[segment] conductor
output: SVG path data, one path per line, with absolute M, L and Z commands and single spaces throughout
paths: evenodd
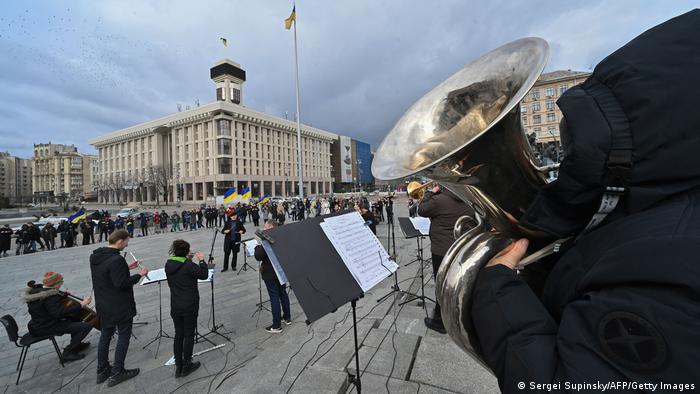
M 221 231 L 224 235 L 224 266 L 221 272 L 227 271 L 229 266 L 229 257 L 232 251 L 233 252 L 232 261 L 232 270 L 235 272 L 237 264 L 237 256 L 240 250 L 241 235 L 246 232 L 244 225 L 238 220 L 237 212 L 234 210 Z

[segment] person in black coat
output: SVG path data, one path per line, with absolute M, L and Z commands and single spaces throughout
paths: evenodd
M 55 228 L 52 223 L 47 223 L 41 230 L 42 237 L 48 250 L 55 250 L 55 239 L 57 234 Z
M 446 189 L 442 189 L 439 185 L 435 185 L 431 190 L 426 191 L 424 196 L 418 205 L 417 214 L 431 219 L 429 234 L 431 245 L 432 262 L 434 277 L 436 276 L 443 259 L 449 248 L 455 241 L 453 229 L 457 220 L 463 216 L 473 216 L 473 210 L 453 193 Z M 424 322 L 427 327 L 441 333 L 446 333 L 442 319 L 440 305 L 436 301 L 432 317 L 425 317 Z
M 542 189 L 520 219 L 524 226 L 551 234 L 554 239 L 571 236 L 575 240 L 561 256 L 555 255 L 541 288 L 533 287 L 527 279 L 528 269 L 547 262 L 534 263 L 519 274 L 514 268 L 527 251 L 528 240 L 520 240 L 487 264 L 478 274 L 471 302 L 476 347 L 498 379 L 501 390 L 506 393 L 523 392 L 517 387 L 521 381 L 542 384 L 562 383 L 631 382 L 684 384 L 685 391 L 697 391 L 700 356 L 696 345 L 700 328 L 700 265 L 698 259 L 700 240 L 700 116 L 694 89 L 700 86 L 700 34 L 700 10 L 696 9 L 648 30 L 600 62 L 586 82 L 567 91 L 557 102 L 564 115 L 560 128 L 565 152 L 557 180 Z M 620 391 L 652 391 L 650 387 L 628 387 Z M 602 201 L 607 201 L 608 215 L 598 211 Z M 657 387 L 658 391 L 671 392 L 679 389 Z M 594 215 L 605 218 L 591 223 Z M 592 387 L 584 392 L 601 391 Z
M 88 347 L 89 343 L 81 341 L 88 335 L 93 326 L 74 316 L 81 311 L 81 307 L 91 304 L 91 297 L 88 296 L 78 303 L 77 302 L 67 307 L 63 305 L 63 301 L 67 298 L 67 294 L 59 291 L 63 281 L 63 276 L 55 272 L 47 272 L 43 278 L 43 285 L 30 281 L 22 293 L 22 299 L 27 304 L 29 314 L 31 319 L 28 324 L 28 330 L 34 336 L 58 336 L 66 334 L 71 334 L 71 340 L 69 344 L 63 351 L 61 356 L 64 361 L 73 361 L 82 359 L 86 356 L 80 352 Z
M 164 266 L 171 295 L 171 314 L 175 330 L 174 347 L 174 354 L 176 366 L 175 377 L 184 377 L 200 367 L 200 362 L 192 362 L 192 357 L 199 306 L 198 280 L 208 279 L 208 268 L 202 252 L 197 252 L 194 256 L 200 264 L 196 264 L 191 260 L 189 243 L 183 240 L 175 240 L 170 249 L 171 255 Z
M 271 333 L 280 333 L 282 330 L 282 321 L 286 325 L 292 324 L 291 320 L 290 303 L 285 284 L 280 283 L 265 250 L 262 245 L 256 245 L 254 252 L 255 259 L 261 262 L 260 267 L 260 274 L 266 286 L 269 295 L 273 320 L 272 324 L 264 329 Z M 277 223 L 273 220 L 268 220 L 264 225 L 264 230 L 275 228 Z
M 360 211 L 362 218 L 365 222 L 365 224 L 371 229 L 372 233 L 376 235 L 376 229 L 377 221 L 376 217 L 369 209 L 369 203 L 364 203 L 364 202 L 360 204 Z
M 97 382 L 101 383 L 108 379 L 108 386 L 112 386 L 138 375 L 139 369 L 125 370 L 124 364 L 129 344 L 133 320 L 136 310 L 133 288 L 149 271 L 142 267 L 137 275 L 129 275 L 129 270 L 137 268 L 137 260 L 128 265 L 120 253 L 129 243 L 129 233 L 124 230 L 117 230 L 110 235 L 108 239 L 109 246 L 96 249 L 90 257 L 90 266 L 95 300 L 96 312 L 100 319 L 101 325 L 101 334 L 98 347 Z M 110 367 L 108 357 L 110 342 L 116 330 L 118 335 L 114 358 L 114 365 Z
M 10 227 L 9 224 L 5 224 L 4 227 L 0 228 L 0 254 L 3 258 L 8 256 L 8 252 L 11 248 L 12 239 L 13 231 Z
M 237 264 L 237 256 L 240 250 L 241 235 L 246 232 L 244 225 L 238 220 L 238 216 L 234 210 L 233 212 L 220 232 L 224 235 L 224 266 L 221 272 L 227 271 L 229 266 L 229 257 L 232 253 L 232 270 L 235 272 Z
M 251 207 L 250 212 L 251 218 L 255 227 L 259 227 L 260 212 L 259 214 L 260 209 L 259 209 L 257 204 L 256 204 Z

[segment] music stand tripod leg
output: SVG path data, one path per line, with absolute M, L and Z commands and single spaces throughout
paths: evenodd
M 158 353 L 161 340 L 163 337 L 171 339 L 173 338 L 163 330 L 162 317 L 162 290 L 161 281 L 158 281 L 159 291 L 159 331 L 155 337 L 141 349 L 144 349 L 153 343 L 157 341 L 158 342 L 155 354 L 156 359 Z
M 357 329 L 356 304 L 357 300 L 352 300 L 351 303 L 353 318 L 353 328 L 354 338 L 355 354 L 354 354 L 356 370 L 355 369 L 356 374 L 354 375 L 348 372 L 348 382 L 356 387 L 358 394 L 361 394 L 361 373 L 359 369 L 359 347 Z

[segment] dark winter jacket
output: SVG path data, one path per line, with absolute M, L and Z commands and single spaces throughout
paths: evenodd
M 70 316 L 80 312 L 81 308 L 79 304 L 74 303 L 69 307 L 63 307 L 62 302 L 67 296 L 59 294 L 57 289 L 36 286 L 25 288 L 22 292 L 22 301 L 27 304 L 31 319 L 28 324 L 28 328 L 31 334 L 38 336 L 51 334 L 54 327 L 62 320 L 69 318 Z
M 102 326 L 109 325 L 115 325 L 128 319 L 133 318 L 136 314 L 136 309 L 133 290 L 133 286 L 139 282 L 141 275 L 129 275 L 129 269 L 126 261 L 118 249 L 109 247 L 102 247 L 95 250 L 90 257 L 90 264 L 95 301 L 96 312 L 100 319 Z
M 375 216 L 371 211 L 367 211 L 367 212 L 361 214 L 362 218 L 367 226 L 369 227 L 372 232 L 372 233 L 376 235 L 376 228 L 377 220 Z
M 11 239 L 13 234 L 13 230 L 11 228 L 7 227 L 4 227 L 0 228 L 0 251 L 7 250 L 11 249 Z
M 456 221 L 462 216 L 473 216 L 473 211 L 469 206 L 448 190 L 443 188 L 440 193 L 434 194 L 431 192 L 426 192 L 424 198 L 419 204 L 417 210 L 418 215 L 431 219 L 429 234 L 431 243 L 431 253 L 440 256 L 444 256 L 449 248 L 455 240 L 453 231 Z
M 675 382 L 695 385 L 687 391 L 698 390 L 700 356 L 696 344 L 700 327 L 700 266 L 697 262 L 700 251 L 700 154 L 700 115 L 693 92 L 700 87 L 700 37 L 700 10 L 694 10 L 646 32 L 600 62 L 587 82 L 566 92 L 558 101 L 568 124 L 563 138 L 566 152 L 558 178 L 540 193 L 524 217 L 524 223 L 560 236 L 580 233 L 595 212 L 600 201 L 612 139 L 625 129 L 631 132 L 632 163 L 628 188 L 617 207 L 599 227 L 581 237 L 553 266 L 539 298 L 517 273 L 501 265 L 485 268 L 477 275 L 472 312 L 478 346 L 504 392 L 519 392 L 518 382 L 557 383 L 562 382 Z
M 271 281 L 276 280 L 279 284 L 279 281 L 268 256 L 263 246 L 261 245 L 257 245 L 254 251 L 254 255 L 256 260 L 261 262 L 260 267 L 260 272 L 261 276 L 264 281 Z
M 48 224 L 43 227 L 41 231 L 42 237 L 46 240 L 55 239 L 57 235 L 56 228 L 51 225 Z
M 200 261 L 198 265 L 184 257 L 170 257 L 165 264 L 165 270 L 171 295 L 171 316 L 194 316 L 198 315 L 199 305 L 198 279 L 204 280 L 208 278 L 208 268 L 206 262 Z
M 240 249 L 241 235 L 238 231 L 246 232 L 244 225 L 238 220 L 233 220 L 229 218 L 220 233 L 224 234 L 224 248 L 232 247 L 234 252 L 238 253 Z M 227 235 L 223 232 L 227 230 L 231 230 Z

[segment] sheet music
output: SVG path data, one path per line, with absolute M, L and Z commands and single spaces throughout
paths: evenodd
M 431 222 L 429 218 L 421 217 L 417 216 L 417 217 L 410 218 L 410 220 L 416 230 L 417 230 L 423 235 L 429 235 L 429 231 Z
M 250 257 L 254 256 L 254 252 L 255 248 L 258 244 L 258 242 L 256 239 L 252 239 L 244 242 L 243 243 L 245 246 L 245 252 L 248 257 Z
M 213 281 L 214 269 L 208 269 L 208 278 L 203 280 L 199 279 L 198 278 L 198 283 L 206 283 L 211 282 Z
M 162 269 L 152 270 L 148 272 L 148 278 L 144 277 L 140 285 L 144 285 L 152 283 L 157 282 L 163 281 L 167 279 L 166 273 L 164 268 L 160 268 Z
M 355 279 L 364 292 L 369 290 L 394 272 L 399 267 L 394 262 L 389 260 L 389 256 L 377 238 L 366 225 L 360 214 L 356 212 L 325 218 L 320 225 L 325 234 L 336 250 Z
M 269 258 L 279 282 L 283 285 L 288 283 L 288 280 L 281 266 L 277 257 L 268 241 L 262 240 L 262 245 L 266 252 L 268 257 Z

